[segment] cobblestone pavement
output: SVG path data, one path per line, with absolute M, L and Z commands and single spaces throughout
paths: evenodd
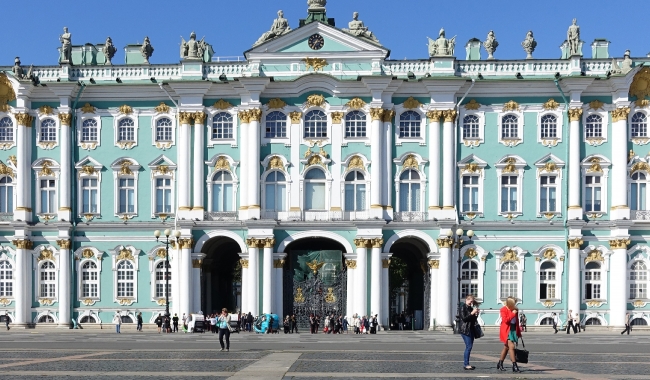
M 498 372 L 494 368 L 501 347 L 495 331 L 475 342 L 471 361 L 477 370 L 465 371 L 462 367 L 462 354 L 464 347 L 460 337 L 445 333 L 414 332 L 386 333 L 371 336 L 307 334 L 273 335 L 232 334 L 230 352 L 220 352 L 217 337 L 213 334 L 166 334 L 129 332 L 124 330 L 120 335 L 103 331 L 43 330 L 18 330 L 0 334 L 0 379 L 116 379 L 146 378 L 168 380 L 187 379 L 274 379 L 309 380 L 332 379 L 466 379 L 489 378 L 548 379 L 647 379 L 650 372 L 650 334 L 640 333 L 625 336 L 615 333 L 584 333 L 572 335 L 536 332 L 525 335 L 531 355 L 531 363 L 520 366 L 524 373 Z

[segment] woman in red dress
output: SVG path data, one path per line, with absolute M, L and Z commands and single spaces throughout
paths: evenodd
M 518 367 L 515 355 L 515 346 L 521 336 L 521 329 L 519 324 L 518 311 L 515 298 L 511 297 L 508 297 L 505 306 L 500 309 L 501 322 L 500 329 L 500 339 L 504 344 L 497 367 L 498 370 L 504 371 L 503 362 L 508 352 L 512 363 L 512 368 L 513 372 L 521 372 Z

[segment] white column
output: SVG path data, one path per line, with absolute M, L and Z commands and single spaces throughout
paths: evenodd
M 372 108 L 370 112 L 372 119 L 370 127 L 371 148 L 371 165 L 370 169 L 371 173 L 370 200 L 370 218 L 383 217 L 382 202 L 382 186 L 383 182 L 382 177 L 382 152 L 386 149 L 381 142 L 383 141 L 382 130 L 383 114 L 384 110 L 380 108 Z
M 630 111 L 629 107 L 620 107 L 612 111 L 612 131 L 611 135 L 612 141 L 612 152 L 611 156 L 612 164 L 612 172 L 611 219 L 630 219 L 630 213 L 627 201 L 627 164 L 628 152 L 627 145 L 628 141 L 627 124 L 627 118 Z
M 241 258 L 240 262 L 242 269 L 242 280 L 241 284 L 242 288 L 241 295 L 241 309 L 242 313 L 247 313 L 252 310 L 250 310 L 249 302 L 250 298 L 248 294 L 249 290 L 249 283 L 248 274 L 249 260 L 246 258 Z
M 270 239 L 265 241 L 263 252 L 263 271 L 262 282 L 263 286 L 262 303 L 263 303 L 262 310 L 263 313 L 274 313 L 273 302 L 273 251 L 274 239 Z
M 580 157 L 581 134 L 580 133 L 580 121 L 582 113 L 582 108 L 574 108 L 569 110 L 569 117 L 570 121 L 569 132 L 569 152 L 568 173 L 569 189 L 568 202 L 568 217 L 571 221 L 576 218 L 582 219 L 582 208 L 580 200 L 581 188 Z
M 17 129 L 17 140 L 16 157 L 17 161 L 16 165 L 18 171 L 15 191 L 16 195 L 16 204 L 14 216 L 14 220 L 29 221 L 31 218 L 31 201 L 30 184 L 31 178 L 30 173 L 31 161 L 29 157 L 30 147 L 32 143 L 30 131 L 33 117 L 26 113 L 18 113 L 14 115 L 18 124 Z
M 300 122 L 302 113 L 298 112 L 290 112 L 289 114 L 291 121 L 290 129 L 288 132 L 290 135 L 290 157 L 292 163 L 300 161 L 300 149 L 301 133 Z M 289 210 L 295 213 L 300 211 L 300 165 L 291 165 L 289 169 L 291 180 L 290 188 Z
M 192 260 L 191 256 L 192 242 L 192 238 L 181 238 L 178 243 L 181 249 L 179 262 L 180 270 L 180 299 L 178 302 L 180 309 L 182 313 L 191 313 L 193 299 L 191 290 L 192 282 Z
M 332 179 L 331 186 L 332 191 L 329 192 L 330 196 L 330 212 L 341 212 L 342 210 L 343 202 L 341 198 L 341 186 L 342 154 L 342 148 L 333 148 L 331 154 L 330 171 Z M 331 147 L 341 147 L 343 140 L 343 126 L 340 119 L 342 118 L 343 114 L 342 112 L 333 112 L 331 115 L 333 126 L 331 129 Z M 335 123 L 335 114 L 339 114 L 336 125 Z
M 69 327 L 71 320 L 70 310 L 71 306 L 71 260 L 70 255 L 71 241 L 66 237 L 56 241 L 60 248 L 59 255 L 59 277 L 58 302 L 59 310 L 58 312 L 59 326 L 64 327 Z
M 249 245 L 249 258 L 248 281 L 248 306 L 249 310 L 254 316 L 260 314 L 259 305 L 259 251 L 257 239 L 248 239 Z
M 237 114 L 240 121 L 239 131 L 238 129 L 239 143 L 240 165 L 239 178 L 240 184 L 238 193 L 239 195 L 239 215 L 242 220 L 247 219 L 248 211 L 247 213 L 248 205 L 248 174 L 250 163 L 248 158 L 249 142 L 249 138 L 248 134 L 249 128 L 249 119 L 250 121 L 249 111 L 242 111 Z
M 59 202 L 58 219 L 62 221 L 71 221 L 71 186 L 72 182 L 71 177 L 71 157 L 72 151 L 70 147 L 70 133 L 71 113 L 59 113 L 60 127 L 60 137 L 59 141 L 60 145 L 60 174 L 59 189 L 60 193 Z M 59 321 L 61 321 L 61 317 L 59 314 Z
M 440 261 L 435 259 L 433 260 L 429 260 L 430 272 L 430 313 L 429 330 L 433 330 L 437 323 L 439 325 L 438 310 L 438 306 L 439 272 L 439 267 Z
M 355 307 L 356 303 L 356 291 L 355 293 L 356 286 L 357 260 L 351 257 L 354 256 L 349 254 L 350 258 L 346 259 L 347 273 L 346 296 L 346 316 L 348 316 L 348 322 L 351 323 L 351 319 L 353 315 L 356 311 Z
M 260 205 L 260 160 L 260 122 L 262 111 L 258 108 L 249 110 L 250 119 L 250 123 L 247 134 L 248 135 L 247 148 L 247 158 L 249 162 L 248 171 L 248 188 L 244 189 L 248 194 L 248 218 L 255 218 L 259 219 L 261 214 Z
M 383 327 L 384 330 L 388 330 L 390 325 L 389 304 L 389 273 L 390 259 L 386 258 L 382 259 L 381 280 L 381 308 L 379 324 Z
M 273 284 L 274 293 L 273 298 L 274 312 L 283 318 L 284 318 L 283 299 L 283 279 L 284 257 L 285 253 L 276 253 L 274 256 L 278 258 L 274 260 L 273 265 L 274 269 Z
M 451 299 L 452 295 L 451 280 L 451 239 L 446 238 L 438 239 L 438 245 L 440 248 L 440 257 L 438 275 L 438 295 L 439 293 L 437 312 L 437 325 L 443 327 L 451 327 Z
M 201 269 L 202 259 L 192 259 L 192 290 L 192 302 L 190 306 L 190 312 L 194 313 L 201 310 Z M 201 255 L 200 253 L 196 255 Z
M 355 239 L 357 259 L 357 267 L 355 271 L 355 285 L 354 294 L 356 295 L 355 300 L 355 312 L 361 316 L 368 315 L 367 304 L 367 291 L 368 287 L 367 280 L 367 247 L 369 244 L 369 239 Z
M 32 258 L 30 252 L 32 245 L 31 241 L 23 238 L 14 240 L 13 243 L 16 247 L 16 254 L 15 259 L 17 269 L 15 273 L 14 287 L 15 301 L 15 319 L 14 323 L 18 325 L 24 325 L 31 322 L 32 288 Z
M 568 310 L 572 310 L 574 312 L 580 312 L 581 306 L 581 279 L 580 246 L 583 242 L 580 237 L 573 237 L 568 240 L 569 251 L 568 262 Z
M 628 295 L 626 291 L 627 289 L 627 255 L 626 248 L 629 243 L 629 239 L 624 238 L 622 239 L 614 239 L 610 240 L 610 247 L 613 252 L 610 257 L 610 286 L 609 293 L 610 315 L 609 325 L 615 327 L 623 327 L 625 323 L 625 317 L 627 310 Z
M 193 119 L 193 114 L 188 112 L 182 112 L 179 114 L 180 130 L 178 144 L 178 153 L 177 160 L 178 164 L 177 175 L 178 207 L 179 215 L 184 215 L 189 218 L 189 213 L 191 209 L 190 196 L 190 158 L 191 154 L 190 147 L 190 137 L 191 135 L 190 124 Z M 184 310 L 183 312 L 188 312 Z
M 192 148 L 193 158 L 193 190 L 192 213 L 192 217 L 203 220 L 204 213 L 204 192 L 205 184 L 204 171 L 205 167 L 204 160 L 204 149 L 205 131 L 204 122 L 206 117 L 205 113 L 200 111 L 194 113 L 194 144 Z
M 371 277 L 370 292 L 371 296 L 370 301 L 370 313 L 373 315 L 378 313 L 378 321 L 381 321 L 384 316 L 381 312 L 381 286 L 382 282 L 381 249 L 384 240 L 380 238 L 378 239 L 372 239 L 371 262 Z
M 385 151 L 383 157 L 384 161 L 383 166 L 383 183 L 382 204 L 386 206 L 386 213 L 384 214 L 384 218 L 391 221 L 393 216 L 392 197 L 392 178 L 393 158 L 392 153 L 393 139 L 392 120 L 396 111 L 390 110 L 384 110 L 383 120 L 384 126 Z
M 447 110 L 443 112 L 444 119 L 443 130 L 443 210 L 454 210 L 454 177 L 456 160 L 454 154 L 455 150 L 454 149 L 454 122 L 456 115 L 456 110 Z
M 442 116 L 442 111 L 434 111 L 436 110 L 427 112 L 427 116 L 429 120 L 428 143 L 429 167 L 428 174 L 429 184 L 428 188 L 429 192 L 428 210 L 440 210 L 440 119 Z

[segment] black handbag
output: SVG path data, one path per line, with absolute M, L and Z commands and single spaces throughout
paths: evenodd
M 515 358 L 517 363 L 521 363 L 526 364 L 528 363 L 529 351 L 525 349 L 525 345 L 523 339 L 524 338 L 520 338 L 522 343 L 522 349 L 515 348 Z
M 476 325 L 475 323 L 473 330 L 475 340 L 476 339 L 478 339 L 484 336 L 484 334 L 480 325 L 477 323 Z

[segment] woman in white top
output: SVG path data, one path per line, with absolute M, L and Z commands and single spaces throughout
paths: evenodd
M 223 308 L 222 311 L 217 320 L 217 326 L 219 330 L 219 340 L 221 347 L 221 351 L 225 351 L 223 350 L 229 351 L 229 347 L 230 343 L 229 344 L 230 330 L 230 316 L 226 308 Z M 225 335 L 226 343 L 224 347 L 224 337 Z
M 116 333 L 120 334 L 121 320 L 121 316 L 118 314 L 116 314 L 113 319 L 113 323 L 115 324 L 116 329 Z

